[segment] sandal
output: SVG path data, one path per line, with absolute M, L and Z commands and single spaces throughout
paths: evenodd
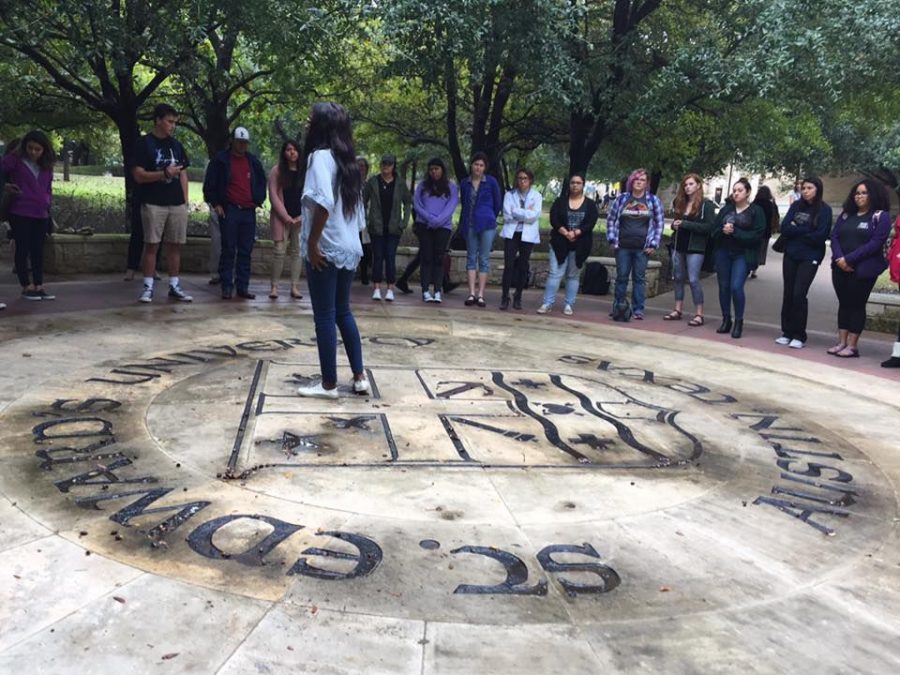
M 268 296 L 271 299 L 278 299 L 279 295 L 277 289 L 273 288 L 270 292 Z
M 484 298 L 485 297 L 479 296 L 477 299 L 477 306 L 482 308 L 486 307 L 486 302 Z
M 835 356 L 842 358 L 858 358 L 860 355 L 858 349 L 851 347 L 847 346 L 842 350 L 836 353 Z
M 290 297 L 294 299 L 302 299 L 302 294 L 293 290 L 291 290 Z
M 674 310 L 663 317 L 663 320 L 668 321 L 676 321 L 681 320 L 683 315 L 682 311 L 678 310 Z
M 826 350 L 826 353 L 830 355 L 836 355 L 840 352 L 847 348 L 847 344 L 838 344 Z
M 687 325 L 693 327 L 698 327 L 704 325 L 704 316 L 697 314 L 689 321 Z
M 476 298 L 475 296 L 470 294 L 466 299 L 464 302 L 465 307 L 466 306 L 471 306 L 475 304 L 476 302 Z

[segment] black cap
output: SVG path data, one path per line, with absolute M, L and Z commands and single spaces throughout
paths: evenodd
M 396 164 L 396 158 L 393 154 L 387 153 L 382 156 L 381 161 L 381 165 L 388 164 Z

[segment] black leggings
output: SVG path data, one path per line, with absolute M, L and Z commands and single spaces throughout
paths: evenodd
M 806 330 L 808 318 L 808 291 L 817 273 L 819 266 L 809 261 L 796 261 L 785 255 L 783 259 L 783 299 L 781 313 L 781 327 L 782 333 L 785 337 L 807 342 L 807 335 Z
M 850 333 L 858 335 L 862 333 L 865 325 L 867 301 L 876 281 L 876 278 L 858 278 L 854 272 L 846 272 L 834 266 L 832 270 L 832 279 L 834 288 L 839 301 L 838 320 L 838 330 L 846 330 Z
M 18 278 L 22 287 L 30 286 L 29 275 L 29 260 L 30 258 L 31 277 L 35 286 L 42 286 L 43 280 L 44 242 L 48 230 L 49 218 L 39 219 L 10 214 L 10 223 L 12 227 L 16 244 L 15 255 L 15 265 Z
M 429 228 L 422 224 L 416 224 L 415 233 L 419 241 L 419 254 L 421 269 L 421 285 L 424 292 L 432 285 L 436 291 L 441 291 L 443 279 L 443 261 L 451 231 L 445 228 Z
M 522 232 L 516 232 L 512 238 L 504 239 L 504 270 L 502 280 L 502 297 L 508 297 L 510 288 L 514 286 L 516 295 L 520 296 L 526 284 L 530 257 L 534 244 L 529 242 L 522 242 Z

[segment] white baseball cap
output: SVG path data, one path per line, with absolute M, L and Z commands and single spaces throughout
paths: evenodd
M 250 139 L 249 131 L 244 127 L 238 127 L 234 129 L 233 138 L 237 140 L 249 141 Z

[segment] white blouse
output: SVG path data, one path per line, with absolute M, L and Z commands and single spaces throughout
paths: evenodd
M 539 221 L 542 209 L 542 196 L 536 189 L 530 188 L 523 199 L 518 190 L 514 189 L 506 193 L 503 204 L 503 226 L 501 232 L 501 238 L 512 239 L 516 231 L 522 231 L 522 242 L 540 243 Z M 524 206 L 521 205 L 524 198 Z

